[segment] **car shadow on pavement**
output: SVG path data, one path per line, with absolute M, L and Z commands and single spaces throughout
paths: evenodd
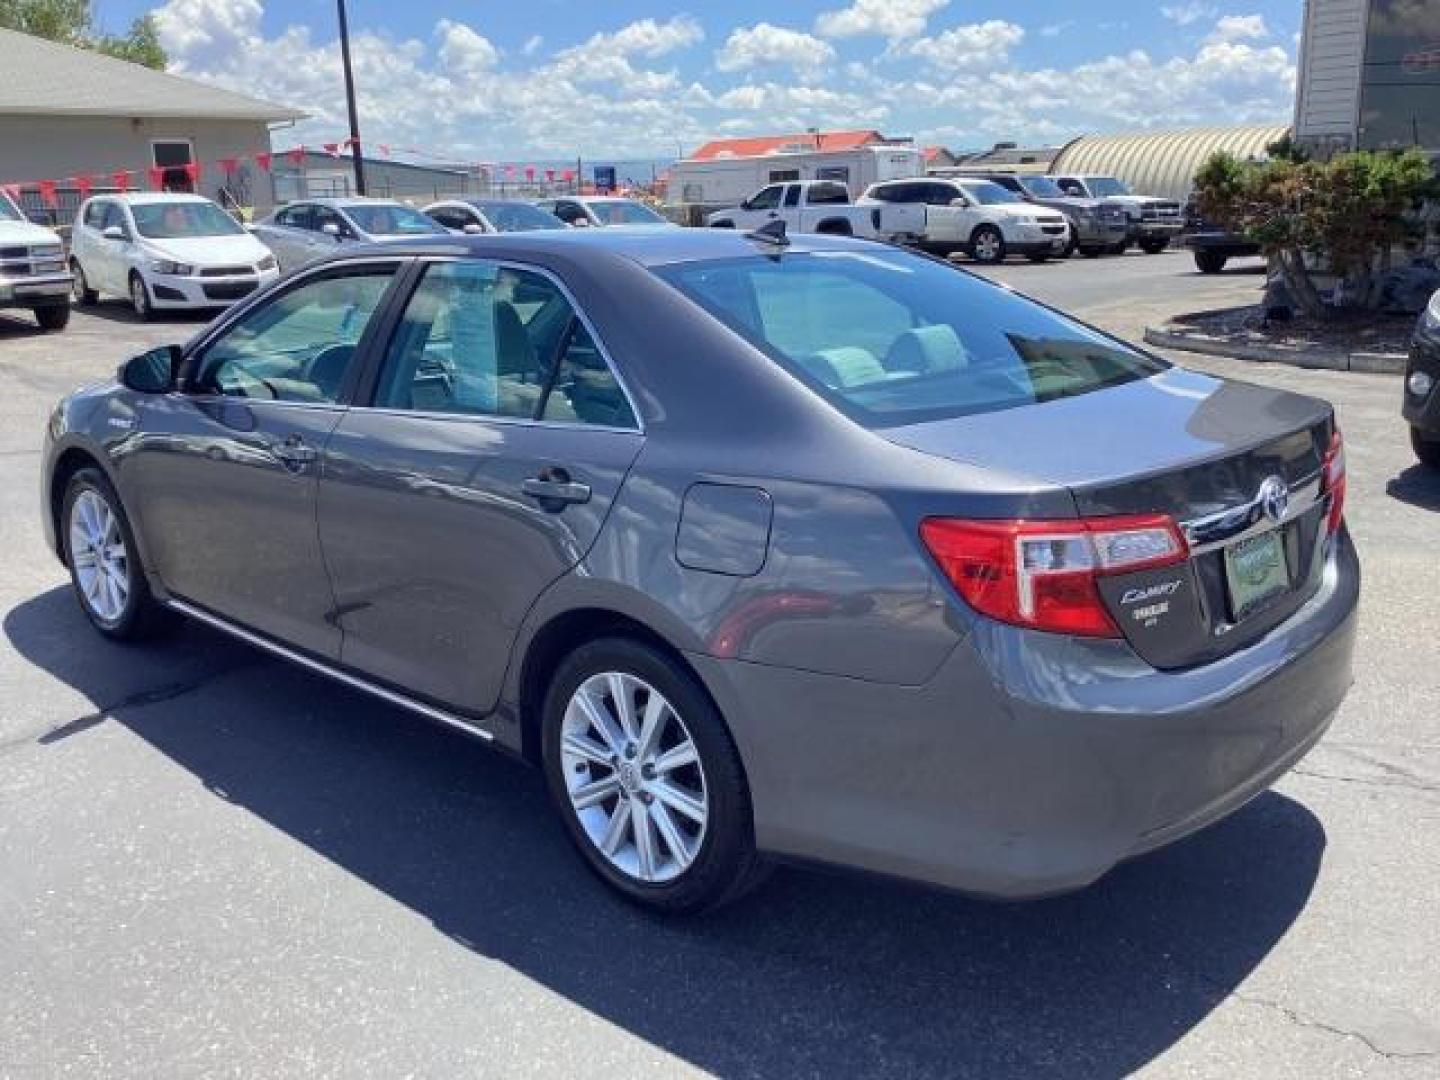
M 1420 465 L 1412 465 L 1387 482 L 1385 491 L 1393 498 L 1423 510 L 1440 511 L 1440 472 Z
M 497 960 L 609 1023 L 717 1075 L 1117 1076 L 1133 1071 L 1178 1041 L 1236 988 L 1286 933 L 1311 894 L 1326 841 L 1321 823 L 1302 805 L 1274 792 L 1186 842 L 1121 867 L 1081 894 L 1025 904 L 995 904 L 860 876 L 781 867 L 760 891 L 726 911 L 691 921 L 658 920 L 613 897 L 589 876 L 551 813 L 539 773 L 480 745 L 198 627 L 185 626 L 163 647 L 126 648 L 91 634 L 66 589 L 56 588 L 23 603 L 4 616 L 3 631 L 20 655 L 95 702 L 96 712 L 39 736 L 47 747 L 109 724 L 121 724 L 229 801 L 428 919 L 437 930 L 482 957 Z

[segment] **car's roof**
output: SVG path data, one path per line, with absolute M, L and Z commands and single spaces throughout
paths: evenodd
M 340 197 L 330 196 L 310 198 L 298 199 L 287 205 L 293 205 L 298 203 L 320 205 L 341 209 L 358 206 L 401 206 L 414 209 L 400 200 L 357 196 Z
M 762 255 L 795 254 L 842 250 L 875 252 L 894 250 L 884 245 L 846 237 L 796 234 L 784 248 L 752 238 L 740 230 L 689 228 L 657 229 L 653 227 L 620 225 L 599 229 L 560 229 L 472 236 L 451 235 L 388 241 L 383 244 L 348 246 L 336 252 L 330 259 L 353 258 L 356 254 L 413 255 L 437 254 L 472 254 L 478 257 L 505 257 L 550 256 L 601 261 L 621 256 L 646 267 Z

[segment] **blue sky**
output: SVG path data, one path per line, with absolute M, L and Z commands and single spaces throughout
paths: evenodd
M 1302 11 L 1301 2 L 1177 0 L 1150 8 L 1117 0 L 1035 0 L 1026 4 L 951 0 L 798 0 L 782 5 L 749 1 L 681 7 L 631 0 L 579 4 L 551 1 L 350 0 L 366 141 L 430 148 L 475 160 L 521 160 L 527 157 L 671 156 L 712 136 L 837 127 L 870 127 L 956 147 L 983 146 L 1000 139 L 1049 144 L 1086 131 L 1288 119 L 1293 93 L 1295 40 Z M 98 15 L 112 29 L 152 9 L 178 70 L 311 112 L 313 119 L 276 143 L 343 138 L 332 0 L 103 0 Z

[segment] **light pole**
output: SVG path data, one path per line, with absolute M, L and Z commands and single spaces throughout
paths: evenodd
M 349 122 L 351 147 L 355 178 L 356 193 L 363 197 L 366 193 L 363 158 L 361 146 L 349 41 L 348 24 L 345 0 L 337 0 L 339 30 Z

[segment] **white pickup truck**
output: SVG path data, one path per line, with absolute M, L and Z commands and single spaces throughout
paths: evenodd
M 62 330 L 69 322 L 72 279 L 67 269 L 61 238 L 50 230 L 32 223 L 4 191 L 0 191 L 0 308 L 26 308 L 32 311 L 42 330 Z
M 912 242 L 925 235 L 926 209 L 923 205 L 858 206 L 852 203 L 845 185 L 835 181 L 811 181 L 772 184 L 760 189 L 737 207 L 715 211 L 705 218 L 709 227 L 753 230 L 776 220 L 783 220 L 788 232 L 853 236 L 896 242 Z

